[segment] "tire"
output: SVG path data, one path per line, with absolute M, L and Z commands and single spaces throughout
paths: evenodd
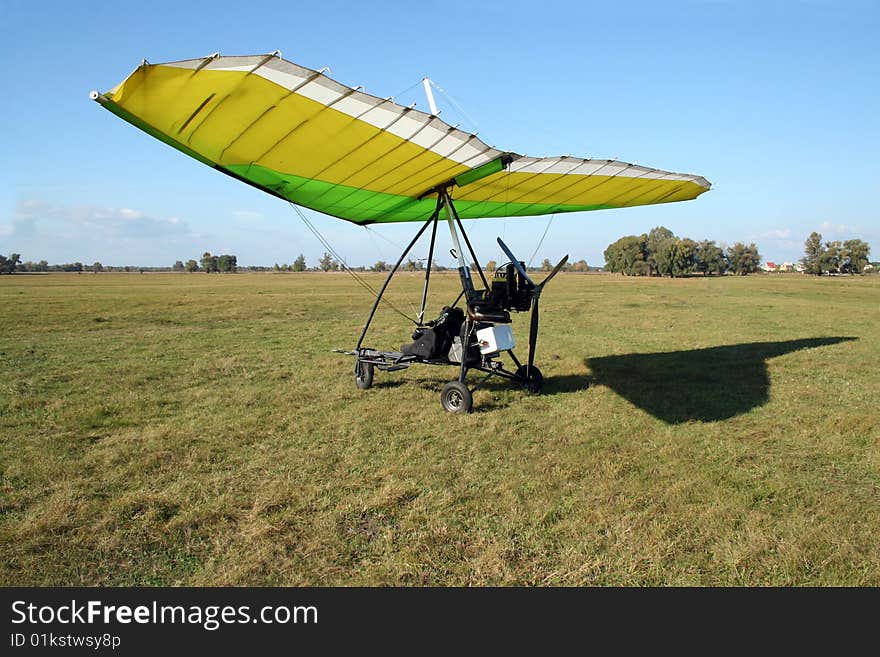
M 472 411 L 473 405 L 472 394 L 465 384 L 458 381 L 452 381 L 444 385 L 441 394 L 441 403 L 444 409 L 449 412 L 459 414 L 466 414 Z
M 374 375 L 374 365 L 371 363 L 358 360 L 355 367 L 355 378 L 358 389 L 365 390 L 372 387 Z
M 527 391 L 532 394 L 538 394 L 541 392 L 543 385 L 543 376 L 539 369 L 535 366 L 531 366 L 530 374 L 527 380 L 526 377 L 526 372 L 528 368 L 527 364 L 519 367 L 515 373 L 516 376 L 523 379 L 522 384 Z

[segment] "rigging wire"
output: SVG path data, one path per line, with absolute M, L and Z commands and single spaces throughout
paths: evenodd
M 392 98 L 401 98 L 412 90 L 419 86 L 423 84 L 421 79 L 404 90 L 398 93 L 393 95 Z
M 429 78 L 430 85 L 438 90 L 453 106 L 475 129 L 475 134 L 480 131 L 478 124 L 470 116 L 454 99 L 451 95 L 447 92 L 435 82 Z
M 363 225 L 362 227 L 372 235 L 370 236 L 376 236 L 385 241 L 399 250 L 401 251 L 405 248 L 398 244 L 378 231 L 371 229 L 369 225 Z
M 363 226 L 366 230 L 369 238 L 373 246 L 374 250 L 378 252 L 382 262 L 385 262 L 385 257 L 383 252 L 381 248 L 376 241 L 373 236 L 373 232 L 369 230 L 367 226 L 365 225 Z
M 354 271 L 348 266 L 346 262 L 307 218 L 300 208 L 292 202 L 288 203 L 297 213 L 303 222 L 310 231 L 337 261 L 343 269 L 353 277 L 357 282 L 374 296 L 385 303 L 401 316 L 417 325 L 417 321 L 402 311 L 390 301 L 383 296 L 379 297 L 379 293 Z
M 384 235 L 380 232 L 372 229 L 367 225 L 362 225 L 369 233 L 382 239 L 399 250 L 401 251 L 405 248 Z M 426 257 L 418 257 L 412 256 L 411 260 L 419 262 L 427 262 L 428 258 Z M 379 250 L 381 256 L 381 251 L 376 244 L 378 250 Z
M 549 231 L 550 228 L 555 217 L 555 213 L 550 216 L 544 232 L 528 262 L 527 267 L 530 267 L 536 255 Z

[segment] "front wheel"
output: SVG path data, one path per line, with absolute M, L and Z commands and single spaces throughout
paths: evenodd
M 526 365 L 521 365 L 515 373 L 515 376 L 521 380 L 524 387 L 529 393 L 536 394 L 540 394 L 543 384 L 543 376 L 539 369 L 533 365 L 530 368 Z
M 449 412 L 458 414 L 462 414 L 471 412 L 473 405 L 472 394 L 465 384 L 458 381 L 452 381 L 444 385 L 441 394 L 441 403 L 444 409 Z
M 358 389 L 365 390 L 372 387 L 374 374 L 374 365 L 371 363 L 358 360 L 355 367 L 355 378 Z

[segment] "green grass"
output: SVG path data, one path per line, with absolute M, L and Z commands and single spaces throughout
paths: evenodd
M 353 381 L 353 360 L 330 350 L 353 347 L 372 299 L 344 274 L 130 275 L 0 276 L 0 468 L 0 583 L 7 585 L 509 585 L 880 585 L 880 277 L 818 279 L 794 275 L 652 281 L 605 275 L 559 275 L 542 297 L 542 332 L 537 362 L 546 376 L 545 394 L 532 397 L 497 383 L 475 393 L 475 413 L 453 417 L 440 408 L 439 391 L 454 369 L 425 367 L 377 376 L 374 389 L 359 392 Z M 386 310 L 367 343 L 393 349 L 407 340 L 410 328 Z M 402 275 L 390 296 L 406 312 L 421 290 L 418 276 Z M 438 275 L 431 311 L 455 297 L 457 279 Z M 527 316 L 516 317 L 514 331 L 521 342 L 527 334 Z

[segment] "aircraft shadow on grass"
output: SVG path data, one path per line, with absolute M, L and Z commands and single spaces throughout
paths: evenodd
M 653 353 L 638 353 L 590 358 L 585 361 L 592 372 L 591 377 L 571 377 L 585 381 L 578 387 L 585 387 L 585 383 L 605 385 L 638 407 L 669 424 L 697 421 L 708 422 L 729 419 L 768 402 L 770 385 L 766 360 L 803 349 L 820 347 L 858 339 L 854 337 L 823 337 L 774 342 L 756 342 L 680 351 Z M 546 386 L 547 392 L 570 391 L 577 383 L 564 377 L 554 377 Z

